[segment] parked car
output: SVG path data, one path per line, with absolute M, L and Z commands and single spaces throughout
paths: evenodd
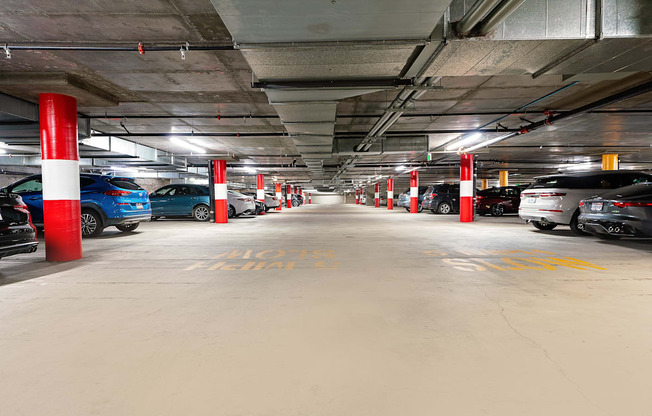
M 83 237 L 92 237 L 99 236 L 106 227 L 113 226 L 124 232 L 129 232 L 135 230 L 141 222 L 151 220 L 150 200 L 146 191 L 134 182 L 134 178 L 108 176 L 93 174 L 80 174 L 81 206 L 81 228 Z M 34 175 L 18 181 L 4 188 L 4 193 L 15 193 L 20 195 L 30 211 L 34 225 L 39 228 L 43 228 L 43 211 L 42 182 L 41 175 Z
M 410 190 L 408 187 L 403 193 L 399 194 L 398 199 L 397 206 L 405 208 L 409 213 L 410 209 Z M 418 189 L 419 204 L 418 205 L 418 212 L 422 212 L 423 208 L 422 204 L 424 197 L 425 193 L 429 186 L 420 186 Z
M 38 241 L 36 237 L 36 229 L 32 223 L 30 213 L 27 206 L 19 195 L 14 193 L 0 193 L 0 258 L 23 253 L 30 253 L 36 251 L 38 245 Z
M 151 193 L 149 196 L 152 208 L 152 219 L 154 220 L 160 217 L 173 217 L 177 216 L 192 217 L 198 221 L 208 221 L 210 218 L 210 195 L 208 186 L 186 184 L 178 184 L 164 186 Z
M 227 194 L 228 208 L 228 217 L 231 218 L 245 214 L 255 214 L 256 208 L 254 198 L 245 195 L 236 191 L 228 190 Z
M 264 212 L 268 212 L 270 209 L 278 207 L 281 204 L 279 200 L 276 196 L 276 195 L 271 194 L 267 193 L 265 195 L 265 203 L 263 204 L 263 208 Z M 257 199 L 257 194 L 252 192 L 243 192 L 243 194 L 249 196 L 253 197 L 256 202 L 258 202 Z
M 490 214 L 496 217 L 501 216 L 506 213 L 518 213 L 518 209 L 521 201 L 520 194 L 525 187 L 510 186 L 504 187 L 494 187 L 478 191 L 476 195 L 476 212 L 480 215 Z
M 439 184 L 427 187 L 422 201 L 423 209 L 428 209 L 437 214 L 447 214 L 455 212 L 459 212 L 459 208 L 460 188 L 459 184 Z
M 583 224 L 579 222 L 580 211 L 579 206 L 580 201 L 595 195 L 599 195 L 608 191 L 633 184 L 652 181 L 652 175 L 643 172 L 631 171 L 599 171 L 584 173 L 550 175 L 537 178 L 533 184 L 521 193 L 521 201 L 519 209 L 519 217 L 531 223 L 537 228 L 543 230 L 552 230 L 558 225 L 568 225 L 577 235 L 587 235 Z
M 603 193 L 601 196 L 587 199 L 580 202 L 580 213 L 579 220 L 585 230 L 598 237 L 605 239 L 617 239 L 623 237 L 643 237 L 648 238 L 652 237 L 652 182 L 646 182 L 632 185 Z
M 304 197 L 298 194 L 292 194 L 292 207 L 297 207 L 304 204 Z

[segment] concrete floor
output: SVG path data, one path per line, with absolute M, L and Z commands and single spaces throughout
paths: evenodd
M 349 206 L 306 206 L 257 218 L 239 218 L 224 226 L 186 221 L 161 221 L 145 224 L 132 236 L 107 230 L 102 238 L 84 241 L 85 259 L 69 264 L 46 264 L 43 252 L 0 260 L 0 415 L 226 415 L 230 416 L 529 415 L 652 415 L 652 283 L 651 242 L 610 242 L 574 237 L 567 228 L 543 234 L 513 218 L 480 217 L 474 224 L 459 224 L 456 217 Z

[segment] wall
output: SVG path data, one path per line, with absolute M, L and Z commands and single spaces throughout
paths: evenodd
M 345 197 L 342 195 L 334 193 L 313 193 L 311 199 L 312 197 L 312 204 L 328 205 L 345 204 Z
M 29 174 L 22 175 L 4 174 L 0 174 L 0 188 L 3 188 L 25 177 L 31 175 Z

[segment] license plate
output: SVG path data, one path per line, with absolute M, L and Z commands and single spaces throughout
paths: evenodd
M 527 202 L 530 203 L 534 203 L 536 202 L 536 198 L 534 197 L 529 197 L 528 199 L 527 197 Z
M 136 206 L 137 209 L 143 209 L 143 204 L 141 203 L 137 203 Z
M 599 203 L 593 202 L 595 203 L 591 203 L 591 211 L 601 211 L 603 207 L 603 203 Z

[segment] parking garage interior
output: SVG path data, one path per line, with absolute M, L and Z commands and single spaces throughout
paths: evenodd
M 27 251 L 0 247 L 0 415 L 431 415 L 648 415 L 652 404 L 648 391 L 652 371 L 651 238 L 640 225 L 652 221 L 648 202 L 616 202 L 648 213 L 630 225 L 590 222 L 616 185 L 644 186 L 652 175 L 652 8 L 646 0 L 380 0 L 152 0 L 132 1 L 1 0 L 0 13 L 0 202 L 32 219 L 22 227 L 37 237 Z M 562 220 L 562 206 L 525 214 L 526 205 L 552 197 L 569 200 L 573 190 L 536 193 L 536 184 L 549 176 L 602 178 Z M 511 189 L 516 206 L 480 205 L 488 189 Z M 175 192 L 189 196 L 186 211 L 162 211 L 161 200 Z M 0 218 L 10 242 L 16 233 L 3 204 Z M 106 207 L 112 200 L 139 213 L 111 214 Z M 442 189 L 452 189 L 448 202 L 441 203 Z M 90 221 L 102 227 L 86 235 Z M 37 178 L 38 189 L 27 187 L 29 178 Z M 88 200 L 96 191 L 103 203 Z

